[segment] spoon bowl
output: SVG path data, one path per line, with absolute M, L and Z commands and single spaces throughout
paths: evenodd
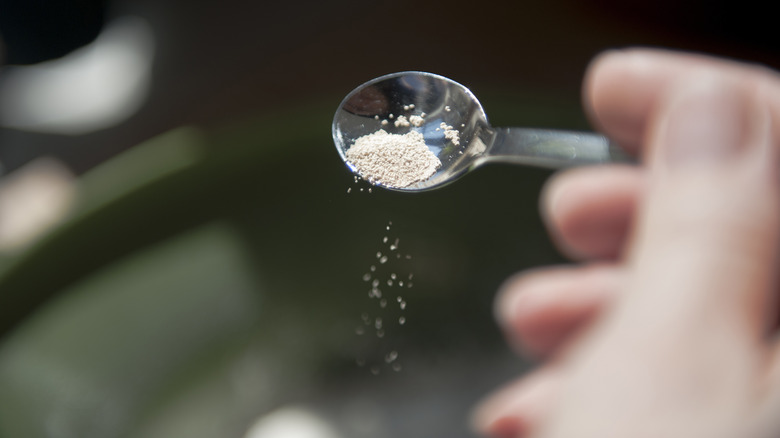
M 347 159 L 347 152 L 357 139 L 382 129 L 391 134 L 404 134 L 413 129 L 421 133 L 429 150 L 441 161 L 441 167 L 429 179 L 404 187 L 395 187 L 379 183 L 373 183 L 392 190 L 412 192 L 438 188 L 454 181 L 468 172 L 487 162 L 498 161 L 552 168 L 626 160 L 603 136 L 587 133 L 521 128 L 494 128 L 489 125 L 486 114 L 478 100 L 468 88 L 443 76 L 424 72 L 408 71 L 385 75 L 364 83 L 346 96 L 339 106 L 333 119 L 332 134 L 338 153 L 352 172 L 360 175 L 359 169 Z M 420 126 L 396 124 L 399 116 L 410 117 L 414 115 L 422 116 L 424 122 Z M 445 136 L 442 123 L 458 131 L 460 140 L 455 142 Z

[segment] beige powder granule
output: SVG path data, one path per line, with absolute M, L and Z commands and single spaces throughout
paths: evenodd
M 446 124 L 447 123 L 441 122 L 440 127 L 444 132 L 444 137 L 455 145 L 457 146 L 460 144 L 459 135 L 459 131 L 455 129 L 451 126 Z
M 397 127 L 409 127 L 410 125 L 410 121 L 405 116 L 401 115 L 400 115 L 393 124 Z
M 409 121 L 412 126 L 418 127 L 422 126 L 424 124 L 424 120 L 423 116 L 417 115 L 413 115 L 409 117 Z
M 346 151 L 346 160 L 353 164 L 363 178 L 374 184 L 380 184 L 392 187 L 403 188 L 430 178 L 441 165 L 440 160 L 426 147 L 423 135 L 419 132 L 413 131 L 403 134 L 390 134 L 381 129 L 373 133 L 358 138 L 353 146 Z

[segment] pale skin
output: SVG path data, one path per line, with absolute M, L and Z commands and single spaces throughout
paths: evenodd
M 485 400 L 474 413 L 474 427 L 483 434 L 498 437 L 591 438 L 759 438 L 780 436 L 780 344 L 773 338 L 776 319 L 777 266 L 780 237 L 780 75 L 759 66 L 689 54 L 650 50 L 628 50 L 603 54 L 592 63 L 586 75 L 583 96 L 588 113 L 597 128 L 640 157 L 640 166 L 607 166 L 563 172 L 553 178 L 543 193 L 542 211 L 554 241 L 578 264 L 523 273 L 508 281 L 497 296 L 496 316 L 512 346 L 541 360 L 539 368 Z

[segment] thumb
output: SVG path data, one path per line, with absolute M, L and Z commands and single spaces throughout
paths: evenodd
M 703 72 L 680 80 L 668 88 L 668 93 L 661 97 L 651 120 L 645 155 L 649 170 L 649 181 L 646 194 L 639 208 L 638 220 L 629 253 L 630 284 L 626 307 L 638 309 L 630 315 L 646 315 L 653 327 L 665 326 L 675 334 L 708 331 L 720 325 L 732 334 L 736 326 L 740 336 L 758 337 L 765 333 L 769 295 L 774 285 L 780 223 L 780 183 L 777 178 L 778 152 L 772 140 L 770 110 L 760 81 L 751 81 L 713 72 Z

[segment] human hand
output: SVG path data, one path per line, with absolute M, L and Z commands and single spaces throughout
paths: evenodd
M 543 211 L 552 234 L 564 251 L 582 261 L 579 266 L 550 268 L 520 275 L 503 286 L 497 302 L 497 317 L 512 343 L 547 360 L 542 367 L 487 400 L 475 413 L 475 425 L 484 433 L 500 437 L 590 438 L 675 437 L 685 438 L 736 437 L 756 438 L 780 435 L 780 347 L 770 337 L 775 317 L 776 272 L 780 235 L 780 79 L 776 73 L 760 67 L 693 55 L 644 50 L 604 54 L 593 63 L 585 79 L 584 96 L 591 118 L 604 133 L 640 156 L 644 165 L 633 168 L 612 166 L 569 171 L 556 177 L 543 194 Z

